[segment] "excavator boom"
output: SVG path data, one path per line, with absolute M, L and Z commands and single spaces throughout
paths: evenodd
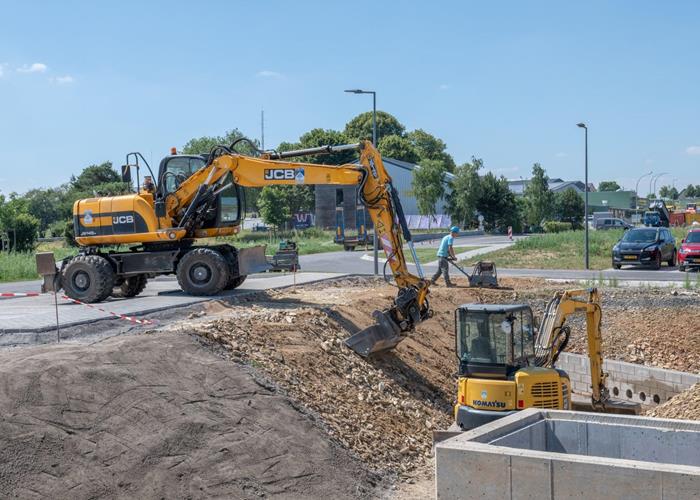
M 67 295 L 87 302 L 104 300 L 110 293 L 112 283 L 134 281 L 134 287 L 149 275 L 176 273 L 183 290 L 200 295 L 211 295 L 240 285 L 248 272 L 259 271 L 262 250 L 238 249 L 226 244 L 204 247 L 195 246 L 197 238 L 232 235 L 239 231 L 240 207 L 234 196 L 238 216 L 221 217 L 222 196 L 240 187 L 261 187 L 279 185 L 354 185 L 373 222 L 377 238 L 386 255 L 398 292 L 392 307 L 373 313 L 378 323 L 348 338 L 347 345 L 363 356 L 393 348 L 416 325 L 432 315 L 427 299 L 429 282 L 424 277 L 414 249 L 397 192 L 378 152 L 369 141 L 346 145 L 330 146 L 285 152 L 261 151 L 258 157 L 239 154 L 234 148 L 237 141 L 229 146 L 216 145 L 209 155 L 173 155 L 163 160 L 157 184 L 150 177 L 138 193 L 114 197 L 95 198 L 77 201 L 74 206 L 74 222 L 77 240 L 92 263 L 79 265 L 77 260 L 64 271 Z M 329 165 L 292 161 L 288 159 L 350 150 L 359 151 L 359 164 Z M 141 244 L 129 253 L 99 252 L 101 247 L 120 244 Z M 88 282 L 101 284 L 94 290 L 81 288 L 82 275 L 94 272 L 99 267 L 100 279 Z M 404 242 L 408 243 L 418 272 L 417 276 L 408 270 L 403 250 Z M 197 167 L 183 173 L 183 165 L 193 165 Z M 177 165 L 172 169 L 163 166 L 174 161 Z

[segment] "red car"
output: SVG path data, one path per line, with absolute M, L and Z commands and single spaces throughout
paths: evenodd
M 683 239 L 678 253 L 678 263 L 680 271 L 685 271 L 690 268 L 700 268 L 700 229 L 691 229 L 688 233 L 685 239 Z

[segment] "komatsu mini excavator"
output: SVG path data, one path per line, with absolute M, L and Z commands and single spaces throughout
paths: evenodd
M 116 288 L 120 295 L 128 297 L 137 295 L 144 289 L 148 278 L 165 274 L 175 274 L 182 289 L 189 294 L 210 295 L 238 287 L 248 275 L 268 269 L 263 247 L 239 249 L 227 244 L 199 246 L 195 239 L 231 235 L 239 232 L 241 220 L 241 188 L 277 185 L 355 185 L 373 221 L 378 240 L 386 255 L 399 291 L 391 308 L 373 313 L 378 323 L 349 338 L 346 343 L 361 356 L 392 348 L 416 325 L 432 315 L 427 298 L 429 281 L 425 279 L 414 249 L 398 195 L 384 166 L 379 153 L 368 140 L 349 145 L 331 146 L 284 152 L 259 151 L 257 157 L 240 154 L 235 149 L 237 144 L 248 139 L 240 139 L 228 146 L 218 145 L 207 155 L 179 155 L 174 153 L 162 159 L 157 178 L 143 156 L 138 153 L 130 153 L 122 170 L 122 179 L 131 183 L 131 172 L 136 166 L 136 193 L 119 196 L 90 198 L 76 201 L 73 208 L 75 239 L 81 248 L 78 255 L 62 262 L 60 284 L 69 297 L 88 303 L 104 301 Z M 285 161 L 289 158 L 337 152 L 350 150 L 359 151 L 359 164 L 327 165 Z M 418 271 L 418 277 L 408 271 L 403 251 L 404 240 L 408 244 Z M 139 186 L 139 170 L 145 164 L 151 175 Z M 127 251 L 114 251 L 106 248 L 124 244 L 132 245 Z
M 464 304 L 455 311 L 456 352 L 459 362 L 459 373 L 456 404 L 454 408 L 455 424 L 447 433 L 470 429 L 527 408 L 572 409 L 613 413 L 639 413 L 640 405 L 611 399 L 605 383 L 607 374 L 603 371 L 600 328 L 602 315 L 598 291 L 594 288 L 558 292 L 549 303 L 538 331 L 535 326 L 531 308 L 524 304 Z M 568 343 L 571 328 L 565 324 L 568 316 L 584 312 L 586 320 L 587 346 L 591 378 L 591 396 L 589 402 L 583 398 L 573 401 L 569 376 L 564 371 L 555 368 L 555 362 Z M 435 440 L 441 440 L 439 434 L 446 431 L 437 431 Z

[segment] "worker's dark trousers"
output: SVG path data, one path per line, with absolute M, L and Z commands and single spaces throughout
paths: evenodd
M 446 284 L 450 284 L 449 271 L 449 263 L 447 257 L 440 257 L 439 260 L 438 269 L 436 273 L 432 276 L 432 282 L 435 283 L 442 273 L 445 279 Z

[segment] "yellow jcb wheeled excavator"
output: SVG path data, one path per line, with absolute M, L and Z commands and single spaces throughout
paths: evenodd
M 464 304 L 455 311 L 456 352 L 459 362 L 457 401 L 454 407 L 455 423 L 451 431 L 467 430 L 527 408 L 572 409 L 613 413 L 639 413 L 639 405 L 612 400 L 605 384 L 607 375 L 602 369 L 601 335 L 600 325 L 602 315 L 598 291 L 594 288 L 558 292 L 548 304 L 538 332 L 536 331 L 531 308 L 524 304 L 509 305 L 499 304 Z M 585 312 L 588 355 L 591 375 L 591 397 L 588 403 L 584 399 L 573 401 L 570 379 L 565 372 L 554 367 L 557 359 L 568 343 L 571 328 L 564 324 L 569 315 Z
M 228 244 L 197 246 L 194 239 L 230 235 L 239 232 L 241 219 L 241 187 L 257 187 L 275 185 L 355 185 L 373 221 L 378 240 L 385 252 L 398 289 L 393 306 L 386 310 L 373 312 L 378 323 L 349 338 L 346 344 L 362 356 L 392 348 L 416 325 L 432 315 L 427 299 L 429 282 L 425 279 L 414 249 L 398 195 L 384 166 L 379 153 L 368 140 L 349 145 L 329 146 L 285 152 L 258 151 L 258 158 L 236 152 L 237 144 L 248 139 L 239 139 L 229 146 L 218 145 L 207 155 L 179 155 L 174 153 L 162 159 L 157 178 L 143 156 L 138 153 L 130 153 L 122 172 L 123 180 L 131 182 L 131 171 L 136 167 L 136 193 L 121 196 L 89 198 L 76 201 L 73 208 L 75 239 L 81 248 L 78 256 L 62 261 L 60 283 L 69 297 L 88 303 L 103 301 L 118 287 L 122 296 L 136 296 L 143 290 L 149 277 L 165 274 L 175 274 L 182 289 L 191 295 L 211 295 L 239 286 L 248 275 L 268 269 L 263 246 L 240 250 Z M 288 158 L 338 152 L 359 150 L 359 164 L 327 165 L 284 161 Z M 403 251 L 404 239 L 408 244 L 417 266 L 418 277 L 408 271 Z M 150 173 L 141 186 L 139 171 L 144 164 Z M 106 246 L 133 245 L 126 251 L 106 250 Z

